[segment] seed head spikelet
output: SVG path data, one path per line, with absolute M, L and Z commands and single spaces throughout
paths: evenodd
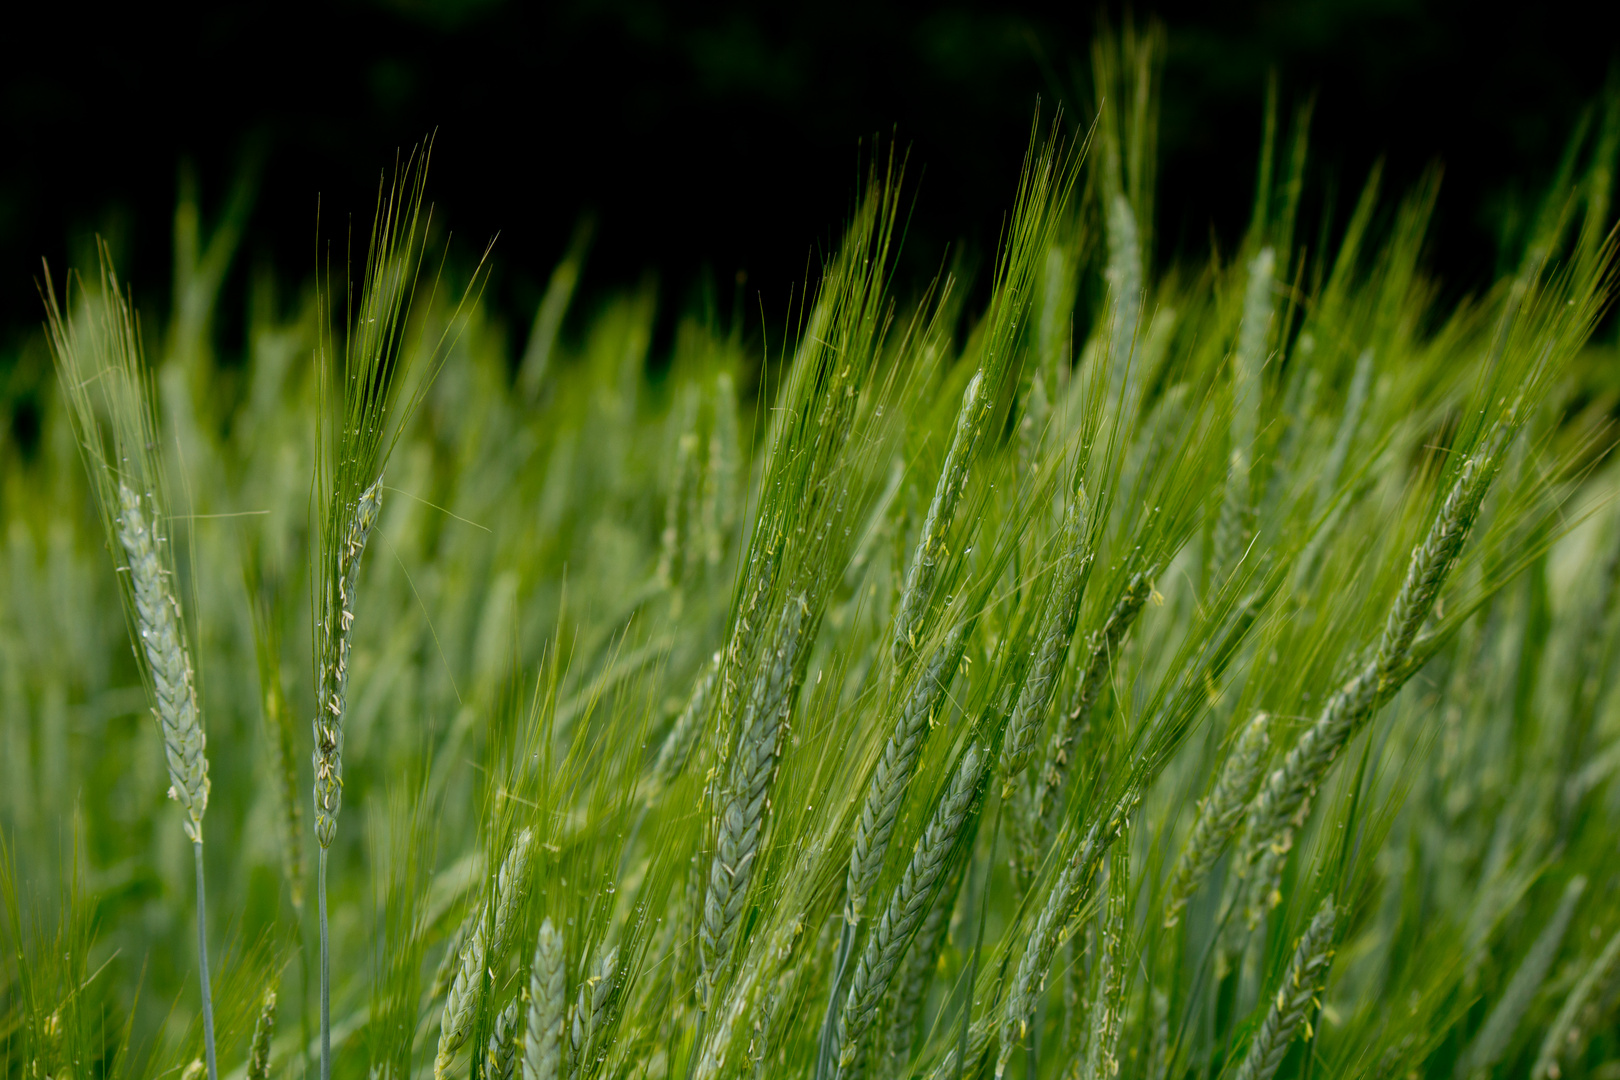
M 892 651 L 896 669 L 903 668 L 919 645 L 918 636 L 927 607 L 931 601 L 944 550 L 945 538 L 950 529 L 967 480 L 969 467 L 990 410 L 990 395 L 984 384 L 983 369 L 975 373 L 965 390 L 952 437 L 906 577 L 894 625 Z
M 1268 246 L 1251 259 L 1237 346 L 1232 358 L 1232 412 L 1226 487 L 1213 536 L 1213 566 L 1220 577 L 1230 574 L 1250 540 L 1253 524 L 1251 473 L 1259 414 L 1262 371 L 1273 314 L 1272 290 L 1276 253 Z
M 382 477 L 407 420 L 415 410 L 464 321 L 461 312 L 483 280 L 481 262 L 436 345 L 426 350 L 406 345 L 406 336 L 429 227 L 421 205 L 432 147 L 430 139 L 395 168 L 392 180 L 379 182 L 376 208 L 365 252 L 364 275 L 357 295 L 350 281 L 339 291 L 326 272 L 317 280 L 317 420 L 312 507 L 310 565 L 312 669 L 316 715 L 313 721 L 315 830 L 318 842 L 317 897 L 321 963 L 321 1080 L 330 1079 L 330 948 L 326 910 L 327 854 L 335 837 L 342 796 L 342 756 L 349 658 L 353 634 L 360 558 L 380 507 Z M 334 337 L 333 297 L 340 292 L 346 299 L 341 348 Z M 414 378 L 418 353 L 426 353 L 426 370 Z
M 253 1032 L 246 1069 L 247 1080 L 269 1080 L 271 1065 L 272 1041 L 276 1017 L 277 999 L 276 993 L 273 989 L 266 992 Z
M 118 530 L 127 565 L 136 614 L 137 633 L 151 678 L 154 701 L 153 713 L 162 732 L 171 785 L 170 794 L 186 811 L 185 831 L 194 843 L 202 843 L 202 819 L 207 806 L 209 786 L 205 742 L 179 606 L 172 592 L 163 554 L 167 542 L 155 529 L 140 497 L 120 482 Z
M 298 775 L 295 722 L 292 709 L 286 698 L 281 661 L 281 639 L 278 618 L 278 599 L 265 581 L 256 551 L 248 558 L 245 576 L 252 614 L 255 654 L 259 678 L 260 700 L 275 787 L 276 807 L 280 821 L 283 868 L 294 908 L 303 910 L 307 874 L 302 810 L 304 797 Z
M 519 1001 L 514 998 L 495 1019 L 488 1041 L 484 1074 L 487 1080 L 515 1080 L 518 1057 L 518 1041 Z
M 211 1080 L 218 1075 L 207 947 L 202 821 L 210 795 L 206 743 L 182 612 L 174 587 L 174 557 L 163 527 L 169 516 L 155 420 L 151 374 L 144 362 L 131 299 L 122 291 L 105 246 L 98 240 L 100 295 L 83 297 L 64 312 L 57 301 L 47 265 L 44 293 L 49 343 L 70 418 L 110 550 L 122 553 L 118 585 L 137 660 L 161 734 L 170 782 L 169 794 L 186 811 L 182 827 L 192 843 L 197 893 L 197 938 L 206 1070 Z
M 1267 1008 L 1267 1014 L 1236 1074 L 1236 1080 L 1271 1080 L 1281 1064 L 1294 1037 L 1303 1028 L 1310 1033 L 1309 1016 L 1323 987 L 1332 958 L 1335 915 L 1333 900 L 1330 896 L 1320 907 L 1298 943 L 1281 983 Z
M 1034 1011 L 1059 946 L 1075 914 L 1087 900 L 1103 860 L 1114 841 L 1123 834 L 1138 800 L 1133 789 L 1112 806 L 1105 817 L 1093 823 L 1069 854 L 1048 889 L 1043 905 L 1028 936 L 1000 1018 L 997 1076 L 1002 1075 Z
M 837 1022 L 835 1041 L 839 1076 L 854 1062 L 862 1040 L 928 907 L 978 793 L 988 754 L 976 746 L 968 746 L 919 841 L 902 878 L 874 926 L 852 976 L 849 990 Z
M 542 924 L 539 932 L 530 975 L 528 994 L 527 1024 L 523 1055 L 523 1080 L 559 1080 L 561 1073 L 563 1031 L 566 1007 L 566 959 L 562 937 L 548 917 Z
M 1109 257 L 1106 273 L 1109 293 L 1110 342 L 1108 359 L 1111 393 L 1116 400 L 1123 399 L 1126 409 L 1133 405 L 1134 385 L 1141 379 L 1137 373 L 1134 354 L 1143 301 L 1143 280 L 1141 250 L 1135 214 L 1124 194 L 1116 193 L 1108 201 L 1106 222 Z
M 328 654 L 323 660 L 319 706 L 314 724 L 315 832 L 321 847 L 329 848 L 335 836 L 337 820 L 341 807 L 343 729 L 358 577 L 362 553 L 380 512 L 382 480 L 378 479 L 362 493 L 351 512 L 342 545 L 338 550 L 336 626 L 324 629 L 328 637 Z
M 964 860 L 954 861 L 906 952 L 904 963 L 897 977 L 889 1009 L 889 1031 L 887 1039 L 887 1076 L 901 1075 L 910 1061 L 920 1016 L 937 972 L 940 953 L 945 941 L 966 865 Z
M 1503 426 L 1488 435 L 1479 451 L 1464 461 L 1422 543 L 1414 550 L 1402 585 L 1391 608 L 1373 656 L 1330 696 L 1318 718 L 1304 730 L 1281 764 L 1264 782 L 1247 816 L 1245 867 L 1260 867 L 1258 872 L 1250 871 L 1246 919 L 1251 928 L 1278 897 L 1276 883 L 1282 871 L 1283 858 L 1292 846 L 1293 835 L 1308 813 L 1311 797 L 1343 746 L 1412 673 L 1411 651 L 1461 550 L 1493 477 L 1510 428 Z
M 1006 795 L 1010 792 L 1012 783 L 1026 767 L 1045 719 L 1060 670 L 1072 643 L 1078 611 L 1092 559 L 1086 525 L 1085 492 L 1077 491 L 1071 500 L 1058 541 L 1060 548 L 1050 587 L 1042 606 L 1039 628 L 1031 650 L 1030 666 L 1006 729 L 999 763 Z
M 1089 1009 L 1089 1030 L 1086 1037 L 1086 1064 L 1082 1075 L 1090 1080 L 1106 1080 L 1119 1074 L 1118 1043 L 1124 1024 L 1124 991 L 1127 959 L 1123 948 L 1129 892 L 1128 843 L 1118 843 L 1110 853 L 1109 894 L 1103 921 L 1095 995 Z
M 1228 755 L 1213 789 L 1200 803 L 1193 828 L 1172 872 L 1163 925 L 1168 929 L 1177 925 L 1188 901 L 1205 879 L 1237 830 L 1261 780 L 1270 743 L 1268 714 L 1260 711 L 1245 726 Z
M 654 763 L 649 784 L 649 798 L 657 798 L 679 774 L 686 762 L 701 733 L 703 719 L 707 715 L 710 702 L 721 665 L 721 652 L 715 652 L 702 671 L 687 703 L 672 724 L 661 745 Z
M 595 1071 L 596 1059 L 604 1032 L 611 1021 L 619 987 L 619 949 L 612 946 L 599 958 L 591 974 L 579 987 L 569 1026 L 569 1036 L 572 1062 L 569 1078 L 587 1076 Z
M 920 755 L 939 707 L 964 652 L 967 626 L 958 623 L 939 644 L 902 703 L 901 710 L 871 777 L 854 837 L 846 886 L 847 917 L 852 921 L 859 921 L 871 888 L 883 866 L 888 844 Z
M 777 617 L 772 648 L 760 670 L 742 712 L 740 728 L 719 815 L 715 849 L 710 868 L 700 938 L 705 970 L 712 973 L 728 960 L 765 826 L 770 781 L 775 773 L 782 732 L 791 708 L 807 605 L 802 595 L 786 598 Z
M 455 1053 L 466 1041 L 471 1032 L 484 986 L 485 970 L 501 957 L 511 929 L 519 915 L 526 890 L 533 833 L 524 828 L 514 839 L 496 874 L 491 902 L 485 905 L 458 955 L 458 962 L 446 996 L 435 1063 L 435 1078 L 442 1078 L 449 1068 Z
M 483 916 L 482 908 L 476 908 L 466 914 L 447 943 L 446 950 L 437 967 L 429 991 L 430 1000 L 436 1000 L 448 992 L 459 968 L 461 953 Z
M 1035 865 L 1060 805 L 1060 799 L 1079 738 L 1089 722 L 1090 713 L 1107 682 L 1109 672 L 1125 636 L 1152 592 L 1154 571 L 1137 572 L 1130 577 L 1102 625 L 1086 636 L 1081 661 L 1083 665 L 1066 707 L 1060 710 L 1039 771 L 1035 776 L 1024 822 L 1019 822 L 1023 832 L 1019 872 L 1033 877 Z

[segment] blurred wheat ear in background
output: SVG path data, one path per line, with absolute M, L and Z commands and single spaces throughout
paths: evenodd
M 1154 185 L 1163 31 L 1099 36 L 1086 116 L 1038 116 L 983 281 L 958 268 L 914 290 L 896 281 L 912 186 L 898 148 L 871 153 L 839 240 L 763 339 L 703 308 L 662 313 L 654 286 L 578 304 L 592 227 L 584 223 L 533 311 L 508 328 L 481 297 L 485 276 L 430 227 L 426 143 L 385 174 L 353 280 L 324 262 L 311 290 L 254 293 L 238 358 L 216 359 L 221 281 L 245 201 L 207 237 L 192 193 L 178 209 L 175 312 L 142 326 L 104 248 L 97 274 L 42 284 L 57 381 L 32 451 L 0 435 L 0 1053 L 5 1077 L 405 1080 L 720 1080 L 1482 1078 L 1620 1077 L 1620 533 L 1612 195 L 1620 149 L 1620 96 L 1597 103 L 1490 286 L 1462 302 L 1424 273 L 1438 174 L 1390 196 L 1373 169 L 1347 217 L 1315 214 L 1306 110 L 1266 106 L 1251 224 L 1235 249 L 1160 265 Z

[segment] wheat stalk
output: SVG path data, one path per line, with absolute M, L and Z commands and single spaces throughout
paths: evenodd
M 295 910 L 303 911 L 306 872 L 303 844 L 302 810 L 294 751 L 293 723 L 282 680 L 280 651 L 281 639 L 277 623 L 276 600 L 267 590 L 255 557 L 250 560 L 247 574 L 253 620 L 255 651 L 260 683 L 260 698 L 271 763 L 271 775 L 276 780 L 277 809 L 281 818 L 283 866 Z
M 361 556 L 380 512 L 382 482 L 379 477 L 363 492 L 350 511 L 343 541 L 338 551 L 336 573 L 337 594 L 333 617 L 337 626 L 322 626 L 325 648 L 321 674 L 321 689 L 314 729 L 316 748 L 314 757 L 315 783 L 316 837 L 323 850 L 329 848 L 335 836 L 337 818 L 341 808 L 343 727 L 355 611 L 354 606 Z
M 836 1025 L 835 1044 L 839 1077 L 853 1064 L 859 1045 L 893 979 L 896 970 L 931 901 L 935 885 L 943 873 L 977 795 L 988 755 L 975 746 L 968 746 L 920 839 L 904 874 L 874 926 L 852 976 L 850 987 Z
M 1312 794 L 1344 745 L 1413 672 L 1412 656 L 1415 642 L 1468 535 L 1492 479 L 1509 429 L 1500 426 L 1487 438 L 1480 451 L 1465 460 L 1423 542 L 1413 552 L 1404 581 L 1391 608 L 1373 656 L 1330 696 L 1318 718 L 1303 732 L 1278 769 L 1266 779 L 1248 814 L 1246 828 L 1248 848 L 1242 865 L 1250 872 L 1245 918 L 1250 929 L 1279 898 L 1276 887 L 1295 832 L 1307 816 Z
M 663 793 L 683 768 L 702 731 L 701 722 L 707 712 L 709 701 L 720 670 L 721 653 L 717 651 L 713 654 L 694 687 L 687 703 L 675 720 L 660 746 L 648 785 L 648 798 L 649 804 Z
M 852 847 L 846 882 L 846 919 L 853 923 L 861 918 L 870 890 L 880 872 L 899 813 L 926 739 L 933 728 L 935 717 L 965 649 L 967 625 L 960 624 L 952 628 L 930 657 L 927 667 L 916 680 L 905 699 L 868 784 Z
M 1036 775 L 1024 811 L 1017 820 L 1022 832 L 1016 864 L 1022 887 L 1027 888 L 1059 805 L 1058 799 L 1064 787 L 1075 746 L 1089 722 L 1090 713 L 1105 684 L 1110 667 L 1115 661 L 1121 642 L 1153 590 L 1153 571 L 1133 573 L 1101 626 L 1086 636 L 1083 666 L 1066 708 L 1061 709 L 1042 764 Z
M 1127 410 L 1133 405 L 1138 374 L 1135 370 L 1134 350 L 1140 323 L 1143 294 L 1143 278 L 1141 250 L 1136 219 L 1129 202 L 1123 194 L 1116 193 L 1107 202 L 1106 223 L 1109 258 L 1105 273 L 1109 291 L 1110 341 L 1108 359 L 1111 393 Z
M 1316 1004 L 1333 957 L 1332 943 L 1335 921 L 1334 901 L 1330 896 L 1322 904 L 1298 943 L 1279 987 L 1236 1075 L 1236 1080 L 1270 1080 L 1281 1064 L 1294 1036 L 1303 1026 L 1307 1040 L 1313 1035 L 1308 1014 Z
M 929 659 L 929 663 L 910 688 L 869 782 L 852 845 L 846 880 L 844 916 L 824 1021 L 818 1074 L 824 1076 L 830 1066 L 835 1025 L 848 962 L 853 952 L 856 928 L 862 917 L 869 893 L 883 865 L 892 833 L 924 744 L 934 724 L 935 714 L 963 655 L 968 627 L 961 624 L 954 626 Z
M 910 1061 L 920 1015 L 935 977 L 940 954 L 950 928 L 952 915 L 968 862 L 954 861 L 906 952 L 903 965 L 896 979 L 888 1007 L 889 1029 L 884 1043 L 887 1051 L 885 1075 L 890 1076 L 901 1074 Z

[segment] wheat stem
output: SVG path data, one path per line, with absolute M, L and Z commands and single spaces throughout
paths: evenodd
M 320 1018 L 320 1080 L 329 1080 L 331 1061 L 330 1038 L 330 958 L 327 910 L 327 873 L 328 849 L 323 846 L 318 850 L 317 877 L 318 921 L 320 958 L 319 962 Z
M 206 897 L 204 883 L 203 846 L 199 838 L 193 842 L 197 890 L 197 923 L 200 985 L 205 1041 L 205 1049 L 209 1080 L 217 1080 L 215 1053 L 214 1021 L 207 948 L 206 919 Z

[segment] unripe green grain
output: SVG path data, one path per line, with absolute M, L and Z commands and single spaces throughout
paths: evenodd
M 337 554 L 336 599 L 324 617 L 330 621 L 320 627 L 323 649 L 319 699 L 316 719 L 313 724 L 316 747 L 314 756 L 316 835 L 322 849 L 329 848 L 335 836 L 342 795 L 344 719 L 359 568 L 367 539 L 379 516 L 382 485 L 380 477 L 362 493 L 352 510 Z
M 1131 790 L 1112 807 L 1105 818 L 1094 822 L 1063 864 L 1049 888 L 1041 910 L 1029 934 L 1004 1007 L 999 1030 L 1000 1042 L 996 1071 L 998 1077 L 1004 1074 L 1014 1049 L 1026 1033 L 1056 953 L 1074 917 L 1089 896 L 1101 863 L 1110 846 L 1123 834 L 1138 797 Z
M 728 784 L 722 798 L 699 939 L 705 972 L 705 994 L 712 988 L 712 977 L 729 959 L 762 839 L 771 781 L 775 774 L 781 736 L 791 709 L 803 625 L 809 611 L 803 594 L 787 598 L 779 615 L 771 651 L 767 654 L 743 710 L 737 744 L 730 764 Z
M 1059 673 L 1072 643 L 1078 610 L 1093 557 L 1086 532 L 1085 493 L 1077 492 L 1071 501 L 1059 540 L 1061 548 L 1049 590 L 1042 605 L 1038 632 L 1032 651 L 1030 665 L 1006 729 L 1000 761 L 1005 796 L 1012 791 L 1012 784 L 1027 765 L 1047 713 Z
M 1163 924 L 1166 929 L 1176 926 L 1189 900 L 1208 875 L 1235 833 L 1263 775 L 1265 760 L 1270 746 L 1268 713 L 1259 712 L 1247 724 L 1226 758 L 1214 788 L 1199 805 L 1196 821 L 1172 873 Z
M 171 786 L 168 795 L 179 802 L 186 814 L 184 830 L 193 843 L 202 843 L 202 819 L 207 807 L 210 786 L 205 737 L 196 698 L 193 673 L 180 614 L 163 558 L 166 541 L 150 522 L 141 497 L 120 481 L 117 532 L 125 554 L 136 616 L 136 633 L 152 680 L 153 712 L 162 733 Z
M 487 1044 L 484 1077 L 488 1080 L 515 1080 L 518 1057 L 517 1033 L 519 1014 L 519 1001 L 514 998 L 496 1018 Z
M 969 467 L 990 409 L 990 396 L 985 387 L 982 369 L 974 375 L 965 390 L 952 437 L 907 574 L 893 628 L 892 653 L 896 669 L 904 668 L 918 647 L 940 567 L 946 553 L 944 545 L 967 481 Z
M 861 1042 L 891 984 L 900 961 L 932 899 L 934 887 L 943 873 L 978 792 L 987 754 L 975 745 L 966 750 L 916 847 L 905 872 L 870 935 L 856 967 L 836 1026 L 835 1047 L 840 1076 L 855 1060 Z
M 1332 946 L 1335 918 L 1334 902 L 1330 896 L 1318 910 L 1298 944 L 1280 985 L 1236 1075 L 1236 1080 L 1271 1080 L 1281 1064 L 1296 1033 L 1303 1027 L 1307 1038 L 1312 1034 L 1309 1016 L 1323 987 L 1334 954 Z
M 246 1069 L 247 1080 L 269 1080 L 272 1048 L 271 1043 L 274 1031 L 277 1003 L 277 993 L 273 989 L 266 992 L 260 1011 L 255 1023 Z
M 541 925 L 531 970 L 528 993 L 527 1025 L 523 1059 L 523 1080 L 560 1080 L 562 1042 L 566 1003 L 566 960 L 562 937 L 548 917 Z

